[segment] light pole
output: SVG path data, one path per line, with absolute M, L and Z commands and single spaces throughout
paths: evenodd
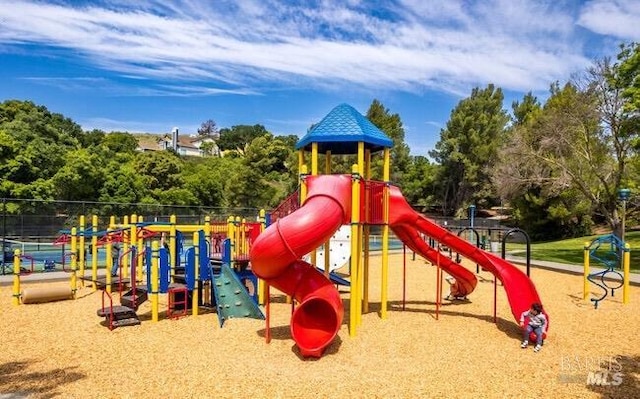
M 620 236 L 624 246 L 625 240 L 625 234 L 626 212 L 626 203 L 630 196 L 631 190 L 626 188 L 622 188 L 618 190 L 618 197 L 622 202 L 622 215 L 621 238 Z
M 473 229 L 474 227 L 474 222 L 475 208 L 476 208 L 474 204 L 472 204 L 469 206 L 470 218 L 470 228 Z
M 474 232 L 473 233 L 474 227 L 474 222 L 475 208 L 476 208 L 474 204 L 471 204 L 469 207 L 470 221 L 470 228 L 471 230 L 469 234 L 470 236 L 469 240 L 471 241 L 469 242 L 473 242 L 473 238 Z

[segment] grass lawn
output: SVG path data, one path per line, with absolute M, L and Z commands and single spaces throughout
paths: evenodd
M 585 237 L 549 242 L 540 242 L 531 244 L 531 258 L 536 260 L 551 261 L 573 264 L 583 264 L 584 260 L 584 247 L 586 242 L 590 243 L 595 239 L 603 235 L 594 235 Z M 625 234 L 626 242 L 631 246 L 631 259 L 630 266 L 632 271 L 640 272 L 640 231 L 630 231 Z M 507 243 L 507 251 L 514 251 L 525 250 L 525 244 Z

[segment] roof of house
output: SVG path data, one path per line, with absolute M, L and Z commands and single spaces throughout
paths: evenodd
M 356 154 L 358 142 L 364 142 L 366 149 L 376 152 L 393 146 L 393 141 L 369 120 L 348 104 L 340 104 L 331 111 L 301 139 L 296 143 L 296 149 L 310 150 L 312 142 L 318 143 L 318 152 L 324 152 L 331 151 L 332 154 Z

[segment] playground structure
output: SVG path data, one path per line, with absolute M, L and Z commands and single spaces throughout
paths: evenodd
M 352 107 L 342 104 L 335 108 L 298 142 L 300 179 L 299 205 L 291 200 L 283 204 L 282 216 L 277 213 L 272 217 L 272 223 L 255 241 L 249 253 L 253 271 L 268 284 L 293 297 L 297 305 L 293 311 L 290 328 L 292 336 L 303 356 L 319 357 L 336 336 L 342 322 L 344 311 L 339 293 L 328 278 L 330 268 L 326 260 L 323 273 L 301 258 L 311 252 L 311 263 L 315 260 L 314 251 L 323 244 L 326 253 L 331 236 L 344 225 L 350 225 L 351 230 L 349 334 L 355 336 L 363 314 L 369 308 L 368 267 L 370 226 L 382 227 L 382 263 L 381 318 L 387 319 L 387 307 L 389 236 L 390 229 L 411 249 L 455 278 L 463 295 L 470 295 L 478 282 L 474 274 L 441 254 L 438 249 L 441 243 L 480 265 L 501 281 L 506 293 L 514 319 L 519 320 L 520 315 L 530 307 L 533 302 L 541 302 L 534 285 L 527 275 L 506 261 L 471 244 L 414 211 L 404 199 L 398 188 L 391 185 L 389 180 L 391 140 Z M 353 167 L 351 175 L 331 175 L 331 155 L 357 154 L 357 163 Z M 381 152 L 383 157 L 383 181 L 371 181 L 372 155 Z M 324 175 L 319 174 L 319 154 L 324 152 Z M 441 284 L 437 290 L 436 310 L 441 301 Z M 431 246 L 424 240 L 425 235 L 436 241 L 436 246 Z M 267 301 L 267 341 L 269 341 L 269 309 Z M 310 174 L 305 156 L 310 151 Z
M 81 227 L 63 231 L 64 241 L 71 247 L 69 288 L 44 288 L 20 290 L 20 273 L 14 273 L 14 304 L 27 303 L 36 303 L 75 298 L 79 285 L 83 286 L 85 281 L 90 282 L 94 290 L 102 289 L 102 307 L 97 311 L 98 316 L 106 318 L 106 325 L 111 329 L 122 326 L 140 324 L 135 312 L 143 301 L 152 300 L 151 320 L 158 321 L 158 294 L 166 294 L 168 302 L 167 317 L 179 317 L 187 314 L 187 309 L 191 309 L 193 315 L 198 315 L 200 306 L 211 307 L 216 306 L 221 327 L 230 317 L 247 317 L 264 318 L 257 304 L 260 291 L 258 281 L 248 269 L 248 249 L 251 242 L 263 227 L 264 220 L 256 222 L 248 222 L 239 218 L 230 218 L 224 222 L 211 222 L 207 216 L 203 225 L 181 225 L 176 223 L 176 216 L 171 216 L 168 223 L 156 222 L 144 222 L 142 218 L 135 215 L 123 217 L 123 224 L 117 224 L 114 216 L 109 218 L 109 227 L 105 230 L 99 230 L 98 217 L 94 214 L 90 228 L 86 228 L 84 215 L 79 218 Z M 104 247 L 106 254 L 104 265 L 98 265 L 97 247 Z M 91 252 L 90 277 L 87 273 L 85 252 Z M 118 290 L 120 305 L 114 305 L 113 288 Z M 13 270 L 19 270 L 21 258 L 18 253 L 14 260 L 16 264 Z M 122 254 L 113 250 L 116 243 L 123 248 Z M 111 273 L 115 260 L 118 272 L 114 277 Z M 104 276 L 99 275 L 100 266 L 104 266 L 105 272 Z M 191 246 L 187 246 L 187 236 L 191 236 Z M 90 243 L 89 251 L 85 251 L 86 242 Z M 253 293 L 247 292 L 250 286 Z
M 590 299 L 594 304 L 594 308 L 597 309 L 600 302 L 605 299 L 608 295 L 614 296 L 616 290 L 622 288 L 623 292 L 623 304 L 629 303 L 630 265 L 630 246 L 613 234 L 603 236 L 599 237 L 590 242 L 586 242 L 584 246 L 584 270 L 583 299 Z M 601 295 L 589 298 L 591 293 L 590 288 L 590 283 L 602 289 Z M 604 266 L 603 270 L 591 273 L 590 269 L 594 264 Z

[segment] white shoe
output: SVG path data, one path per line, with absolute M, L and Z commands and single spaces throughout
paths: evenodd
M 526 341 L 523 341 L 520 347 L 523 348 L 523 349 L 528 347 L 528 341 L 524 340 Z
M 539 352 L 542 348 L 542 346 L 540 345 L 536 345 L 534 348 L 534 352 Z

